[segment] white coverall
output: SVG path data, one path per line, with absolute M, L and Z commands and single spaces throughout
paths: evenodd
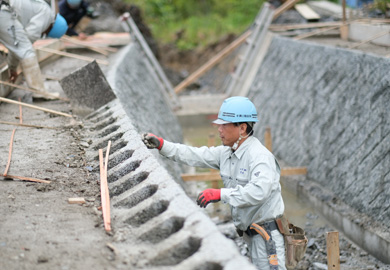
M 164 143 L 160 153 L 170 159 L 192 166 L 219 169 L 225 188 L 221 188 L 221 201 L 230 204 L 233 221 L 237 228 L 244 231 L 253 223 L 259 224 L 273 220 L 278 217 L 282 216 L 284 212 L 284 205 L 281 193 L 281 188 L 279 180 L 280 176 L 280 168 L 273 154 L 266 149 L 257 138 L 250 136 L 245 140 L 234 153 L 229 146 L 203 147 L 198 148 L 164 141 Z M 244 237 L 249 249 L 252 262 L 257 268 L 262 270 L 269 269 L 269 264 L 264 240 L 260 235 L 256 235 L 250 238 L 245 232 Z M 273 230 L 271 233 L 276 246 L 278 259 L 279 269 L 285 269 L 285 250 L 283 237 L 278 230 Z
M 7 60 L 9 69 L 12 70 L 16 70 L 20 60 L 22 64 L 23 69 L 23 60 L 34 60 L 27 64 L 27 68 L 37 64 L 36 55 L 35 51 L 32 45 L 35 41 L 41 37 L 43 32 L 45 32 L 55 20 L 55 15 L 48 4 L 43 0 L 9 0 L 9 2 L 11 9 L 4 5 L 2 5 L 0 12 L 0 41 L 9 51 Z M 39 69 L 39 74 L 33 74 L 33 76 L 41 76 Z M 26 77 L 26 79 L 29 85 L 29 82 Z

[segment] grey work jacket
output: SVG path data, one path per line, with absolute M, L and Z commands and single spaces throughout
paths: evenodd
M 9 51 L 9 53 L 7 61 L 10 69 L 15 70 L 20 60 L 30 58 L 36 56 L 32 43 L 39 39 L 44 31 L 48 29 L 55 19 L 55 15 L 48 4 L 43 0 L 8 0 L 11 7 L 10 11 L 3 11 L 0 15 L 0 24 L 3 29 L 0 29 L 0 41 L 6 46 Z
M 246 139 L 234 153 L 229 146 L 203 147 L 198 148 L 164 141 L 164 143 L 160 153 L 170 159 L 192 166 L 219 169 L 225 188 L 221 188 L 221 201 L 230 205 L 234 224 L 239 230 L 246 230 L 251 223 L 262 223 L 276 218 L 282 215 L 284 211 L 284 205 L 281 193 L 281 188 L 279 180 L 280 176 L 280 168 L 273 154 L 266 149 L 257 138 L 251 136 Z

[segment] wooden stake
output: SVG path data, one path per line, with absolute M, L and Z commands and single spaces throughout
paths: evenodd
M 72 118 L 73 117 L 72 115 L 60 112 L 48 109 L 21 102 L 16 101 L 9 99 L 1 97 L 0 96 L 0 101 L 2 101 L 8 103 L 20 105 L 34 109 L 44 111 L 50 113 L 59 115 Z
M 7 164 L 5 170 L 3 174 L 3 176 L 7 176 L 8 171 L 10 166 L 11 157 L 12 155 L 12 151 L 14 136 L 16 129 L 13 129 L 13 131 L 11 137 L 9 149 L 9 152 Z
M 19 85 L 7 82 L 0 80 L 0 84 L 3 84 L 8 86 L 17 88 L 21 89 L 34 93 L 44 96 L 65 101 L 69 101 L 69 99 L 57 96 L 53 94 L 41 91 L 40 91 Z
M 327 232 L 326 235 L 327 248 L 328 268 L 330 270 L 340 270 L 340 261 L 339 240 L 339 232 L 335 231 L 336 232 Z
M 16 179 L 26 181 L 38 182 L 43 183 L 47 183 L 47 184 L 51 183 L 51 181 L 43 180 L 34 178 L 19 176 L 11 175 L 7 174 L 9 175 L 4 176 L 6 175 L 0 175 L 4 177 Z
M 180 83 L 174 88 L 175 93 L 177 94 L 181 92 L 189 85 L 198 78 L 205 73 L 219 62 L 232 51 L 242 44 L 250 36 L 251 32 L 249 29 L 247 32 L 246 32 L 226 47 L 220 52 L 213 57 L 207 62 L 199 68 L 188 77 Z
M 91 62 L 96 60 L 97 63 L 105 65 L 109 65 L 109 62 L 104 60 L 96 59 L 90 57 L 82 56 L 75 54 L 65 52 L 48 48 L 40 47 L 36 49 L 47 52 L 64 56 L 77 59 L 86 61 Z
M 3 175 L 6 176 L 8 172 L 11 160 L 13 145 L 14 136 L 16 131 L 16 128 L 14 128 L 12 133 L 10 143 L 9 150 L 9 154 L 7 164 Z M 23 121 L 22 108 L 19 104 L 19 115 L 20 123 L 21 125 Z M 19 97 L 19 101 L 21 100 Z
M 100 179 L 101 197 L 101 201 L 103 217 L 105 230 L 107 231 L 111 231 L 110 209 L 110 204 L 108 187 L 107 180 L 108 156 L 111 144 L 111 141 L 109 141 L 106 153 L 106 164 L 104 164 L 103 155 L 103 149 L 99 149 L 99 153 L 100 173 Z
M 106 151 L 105 166 L 105 187 L 107 196 L 106 201 L 106 212 L 107 216 L 106 218 L 109 225 L 109 232 L 111 229 L 110 208 L 110 199 L 108 185 L 107 181 L 108 169 L 108 159 L 111 145 L 111 141 L 109 141 L 108 144 Z

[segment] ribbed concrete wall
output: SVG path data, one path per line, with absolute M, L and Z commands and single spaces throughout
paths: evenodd
M 372 55 L 330 47 L 322 46 L 275 36 L 248 95 L 258 107 L 261 122 L 256 131 L 260 138 L 266 126 L 270 126 L 272 131 L 274 153 L 281 159 L 293 166 L 308 166 L 308 177 L 335 193 L 340 199 L 357 210 L 388 226 L 390 219 L 390 126 L 390 60 Z
M 138 121 L 137 117 L 128 116 L 118 99 L 116 99 L 105 106 L 96 111 L 84 120 L 85 128 L 83 134 L 93 141 L 86 154 L 89 162 L 94 164 L 94 173 L 99 173 L 97 149 L 106 149 L 108 141 L 112 142 L 108 165 L 108 179 L 111 202 L 111 222 L 113 230 L 113 239 L 116 249 L 116 253 L 129 269 L 136 269 L 217 270 L 256 269 L 240 253 L 234 242 L 220 233 L 215 225 L 185 193 L 152 154 L 153 151 L 147 149 L 140 139 L 138 130 L 133 123 Z M 138 108 L 138 113 L 142 114 L 147 108 Z
M 132 123 L 139 133 L 147 132 L 151 132 L 170 141 L 183 142 L 182 130 L 176 116 L 170 108 L 169 101 L 165 96 L 163 87 L 156 78 L 156 73 L 153 69 L 144 53 L 138 44 L 132 42 L 118 53 L 114 62 L 107 74 L 107 79 L 109 83 L 127 115 L 132 119 Z M 168 171 L 170 171 L 179 183 L 181 180 L 179 176 L 181 172 L 180 165 L 160 156 L 157 151 L 154 151 L 155 156 Z
M 108 180 L 111 203 L 111 223 L 113 230 L 113 239 L 118 257 L 126 264 L 128 269 L 217 270 L 256 269 L 247 259 L 241 255 L 236 244 L 221 233 L 217 227 L 187 195 L 181 186 L 182 182 L 174 177 L 180 178 L 180 168 L 177 163 L 170 162 L 159 155 L 157 150 L 148 150 L 141 140 L 140 133 L 144 131 L 150 131 L 172 141 L 183 141 L 180 125 L 165 98 L 164 93 L 155 79 L 155 73 L 137 44 L 131 43 L 118 54 L 115 63 L 107 72 L 107 78 L 117 98 L 99 109 L 84 119 L 84 136 L 93 141 L 86 154 L 87 159 L 94 167 L 93 173 L 99 174 L 98 148 L 106 150 L 108 141 L 112 141 L 108 165 Z

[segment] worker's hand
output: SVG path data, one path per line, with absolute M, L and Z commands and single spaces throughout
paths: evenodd
M 210 203 L 212 203 L 220 201 L 221 197 L 221 190 L 219 189 L 206 189 L 198 195 L 197 202 L 198 205 L 200 205 L 200 207 L 206 208 L 206 206 Z
M 146 134 L 142 134 L 142 139 L 143 143 L 147 146 L 148 149 L 152 149 L 156 148 L 159 150 L 162 148 L 164 141 L 162 138 L 155 135 L 151 133 L 144 133 Z
M 16 70 L 9 70 L 9 80 L 11 83 L 15 83 L 16 80 L 18 76 L 18 74 Z

